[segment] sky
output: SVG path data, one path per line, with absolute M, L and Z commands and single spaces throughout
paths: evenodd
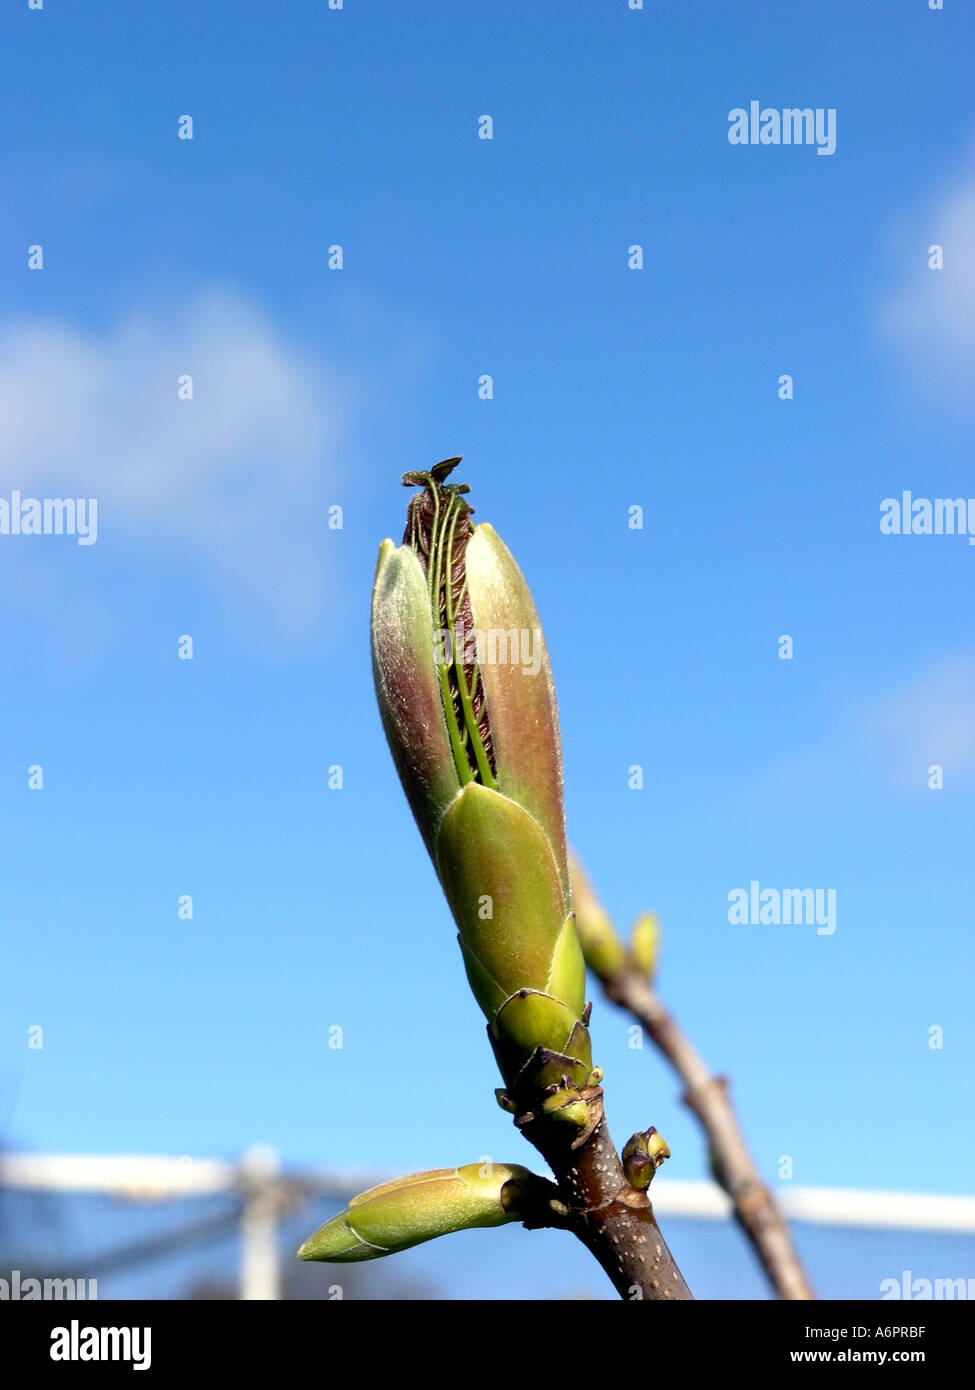
M 975 791 L 975 550 L 964 535 L 884 534 L 884 499 L 975 497 L 975 112 L 970 83 L 975 17 L 959 0 L 769 4 L 485 3 L 121 3 L 22 2 L 0 17 L 4 150 L 0 174 L 0 496 L 97 498 L 97 536 L 0 534 L 2 918 L 0 1134 L 18 1149 L 232 1156 L 260 1141 L 290 1164 L 401 1172 L 480 1159 L 532 1160 L 491 1095 L 497 1079 L 447 909 L 395 776 L 372 695 L 367 614 L 378 543 L 403 533 L 402 473 L 459 453 L 477 518 L 497 527 L 532 586 L 552 657 L 564 742 L 568 832 L 620 927 L 651 907 L 663 922 L 659 991 L 714 1068 L 728 1074 L 756 1160 L 772 1182 L 938 1192 L 970 1192 Z M 707 1176 L 701 1141 L 670 1072 L 594 988 L 593 1039 L 616 1141 L 653 1122 L 674 1154 L 658 1180 Z M 729 921 L 729 895 L 751 885 L 835 892 L 835 930 Z M 751 105 L 833 111 L 836 147 L 730 142 L 730 114 Z

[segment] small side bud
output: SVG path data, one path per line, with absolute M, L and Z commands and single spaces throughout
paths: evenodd
M 625 1175 L 630 1185 L 638 1190 L 647 1190 L 657 1168 L 670 1156 L 670 1149 L 653 1126 L 646 1131 L 635 1133 L 625 1145 L 621 1155 Z
M 587 965 L 603 981 L 609 980 L 623 970 L 627 963 L 627 953 L 611 919 L 596 896 L 595 892 L 577 856 L 571 852 L 569 861 L 575 924 Z
M 646 912 L 637 917 L 631 930 L 630 949 L 630 958 L 632 963 L 641 974 L 652 980 L 656 974 L 659 954 L 660 934 L 659 918 L 653 912 Z

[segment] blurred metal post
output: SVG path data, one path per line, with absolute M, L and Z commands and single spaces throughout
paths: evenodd
M 279 1189 L 280 1163 L 277 1153 L 267 1146 L 254 1146 L 243 1155 L 240 1172 L 243 1201 L 240 1230 L 241 1234 L 240 1300 L 275 1301 L 281 1299 L 281 1272 L 278 1242 L 278 1219 L 282 1208 L 281 1193 Z

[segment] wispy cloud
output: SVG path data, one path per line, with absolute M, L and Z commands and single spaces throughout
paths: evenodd
M 969 410 L 975 402 L 970 388 L 975 367 L 975 141 L 961 165 L 892 229 L 892 246 L 899 264 L 910 267 L 886 296 L 880 308 L 879 325 L 882 337 L 903 360 L 904 370 L 924 393 L 944 404 L 951 400 Z M 943 248 L 943 269 L 930 269 L 928 251 L 933 245 Z
M 970 781 L 975 773 L 975 654 L 962 653 L 940 659 L 881 700 L 874 711 L 869 730 L 883 765 L 893 783 L 902 787 L 925 787 L 929 765 L 938 764 L 944 768 L 946 786 L 953 781 Z
M 324 601 L 327 575 L 327 510 L 345 470 L 338 467 L 339 445 L 356 404 L 353 383 L 312 350 L 288 341 L 261 311 L 234 292 L 210 290 L 168 312 L 135 313 L 101 334 L 85 330 L 61 318 L 0 321 L 0 491 L 99 498 L 99 544 L 107 545 L 113 535 L 153 551 L 168 548 L 173 562 L 249 602 L 265 606 L 284 626 L 299 630 L 313 620 Z M 178 380 L 192 375 L 193 400 L 178 398 Z
M 870 802 L 879 794 L 910 797 L 929 794 L 929 768 L 936 764 L 943 769 L 945 790 L 975 785 L 975 653 L 963 650 L 941 655 L 907 674 L 884 690 L 847 687 L 829 697 L 820 738 L 759 772 L 754 783 L 755 800 L 767 805 L 787 803 L 818 805 L 840 797 L 846 802 L 859 796 Z

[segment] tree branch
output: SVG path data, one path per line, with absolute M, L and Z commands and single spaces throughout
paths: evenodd
M 629 1300 L 689 1300 L 693 1298 L 659 1229 L 648 1194 L 630 1185 L 604 1119 L 601 1086 L 589 1086 L 581 1093 L 590 1113 L 590 1123 L 582 1133 L 535 1108 L 517 1115 L 514 1123 L 544 1156 L 557 1180 L 561 1210 L 557 1221 L 541 1220 L 537 1224 L 556 1224 L 572 1231 L 598 1260 L 622 1298 Z
M 660 999 L 651 982 L 656 964 L 658 926 L 650 913 L 636 920 L 629 950 L 624 946 L 613 922 L 601 904 L 580 862 L 573 854 L 571 866 L 572 888 L 577 927 L 589 968 L 598 976 L 608 999 L 623 1007 L 642 1025 L 684 1083 L 683 1101 L 693 1110 L 706 1134 L 714 1176 L 732 1200 L 736 1218 L 747 1236 L 778 1296 L 790 1300 L 809 1300 L 815 1297 L 795 1250 L 788 1227 L 768 1186 L 764 1183 L 748 1149 L 730 1100 L 728 1078 L 713 1075 Z
M 751 1156 L 731 1103 L 727 1078 L 713 1075 L 645 977 L 629 965 L 602 979 L 606 997 L 629 1011 L 643 1026 L 684 1083 L 683 1100 L 697 1116 L 707 1136 L 714 1161 L 716 1177 L 733 1202 L 736 1218 L 753 1246 L 779 1298 L 790 1300 L 809 1300 L 815 1297 L 795 1250 L 788 1227 L 768 1186 L 764 1183 Z

